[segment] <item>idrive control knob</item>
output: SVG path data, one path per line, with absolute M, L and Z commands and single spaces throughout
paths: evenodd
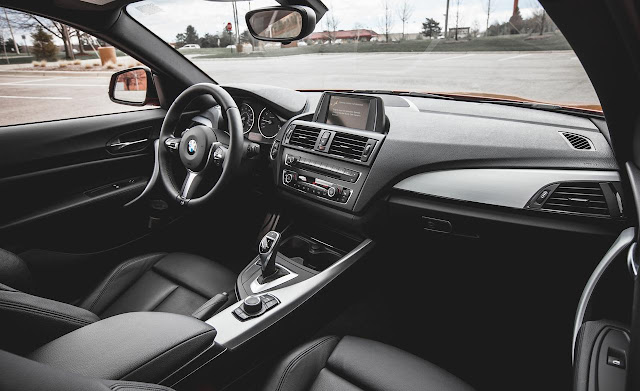
M 249 296 L 244 299 L 243 306 L 244 311 L 249 314 L 254 314 L 260 312 L 262 309 L 263 304 L 261 298 L 257 296 Z

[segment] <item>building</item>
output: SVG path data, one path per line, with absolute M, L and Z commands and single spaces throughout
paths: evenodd
M 448 37 L 449 38 L 456 38 L 456 30 L 457 32 L 457 38 L 460 39 L 468 38 L 470 35 L 470 27 L 461 27 L 455 28 L 449 28 Z
M 375 31 L 366 29 L 356 29 L 354 30 L 344 30 L 315 32 L 308 36 L 305 40 L 309 40 L 315 43 L 329 43 L 331 40 L 339 42 L 352 42 L 356 41 L 363 42 L 367 42 L 379 36 Z

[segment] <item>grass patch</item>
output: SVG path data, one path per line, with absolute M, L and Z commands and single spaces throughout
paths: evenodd
M 225 48 L 191 49 L 183 51 L 183 54 L 195 55 L 196 59 L 248 57 L 274 57 L 303 54 L 342 53 L 407 52 L 458 52 L 487 51 L 538 51 L 561 50 L 571 50 L 570 46 L 562 34 L 554 33 L 542 36 L 532 35 L 515 35 L 491 37 L 483 37 L 467 40 L 434 40 L 428 39 L 387 43 L 373 42 L 352 43 L 328 45 L 312 45 L 293 48 L 267 50 L 262 52 L 242 53 L 237 53 Z
M 7 57 L 5 59 L 4 53 L 0 52 L 0 65 L 7 64 L 7 58 L 9 64 L 26 64 L 31 63 L 35 61 L 35 57 L 28 55 L 24 54 L 18 55 L 11 53 L 7 53 Z M 78 60 L 96 59 L 100 58 L 92 51 L 87 51 L 85 55 L 75 54 L 75 58 Z M 116 50 L 116 57 L 122 57 L 127 55 L 120 50 Z M 62 52 L 57 55 L 57 60 L 65 60 L 65 54 Z

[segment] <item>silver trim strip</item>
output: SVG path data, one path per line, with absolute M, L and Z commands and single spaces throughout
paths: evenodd
M 296 278 L 298 275 L 280 264 L 276 263 L 276 266 L 285 270 L 290 273 L 277 279 L 261 285 L 258 281 L 258 277 L 251 282 L 250 288 L 253 293 L 259 293 L 269 289 L 271 289 L 284 283 Z
M 595 269 L 587 282 L 580 299 L 576 313 L 574 324 L 572 344 L 572 363 L 575 363 L 575 354 L 576 342 L 579 331 L 584 321 L 584 317 L 592 294 L 598 282 L 608 267 L 635 239 L 635 228 L 631 227 L 621 232 L 619 236 L 609 249 Z
M 157 139 L 153 142 L 154 148 L 154 152 L 155 160 L 153 169 L 151 177 L 147 183 L 147 184 L 143 191 L 135 198 L 124 205 L 124 207 L 128 207 L 136 202 L 141 199 L 153 189 L 158 178 L 159 172 L 159 140 Z
M 421 194 L 493 205 L 515 208 L 523 208 L 535 193 L 548 184 L 566 181 L 591 181 L 616 182 L 621 180 L 618 171 L 531 169 L 459 169 L 428 172 L 415 175 L 405 179 L 394 186 L 395 189 L 403 190 Z
M 362 243 L 335 263 L 323 271 L 305 280 L 295 284 L 268 292 L 277 298 L 281 303 L 259 317 L 242 322 L 235 318 L 232 312 L 239 305 L 239 302 L 221 311 L 206 322 L 218 330 L 215 342 L 222 345 L 228 349 L 233 350 L 249 340 L 287 315 L 323 288 L 344 271 L 364 256 L 374 247 L 375 243 L 369 239 L 365 239 Z

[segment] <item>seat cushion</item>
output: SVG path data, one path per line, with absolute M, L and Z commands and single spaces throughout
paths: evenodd
M 405 391 L 472 391 L 471 387 L 448 372 L 418 357 L 393 347 L 378 342 L 350 336 L 342 337 L 329 336 L 305 344 L 288 355 L 278 366 L 264 389 L 271 391 L 309 390 L 314 391 L 355 391 L 359 390 L 384 391 L 400 390 Z
M 233 290 L 237 276 L 221 265 L 197 255 L 182 253 L 155 253 L 134 258 L 119 265 L 105 279 L 79 306 L 97 314 L 102 318 L 128 312 L 143 311 L 169 312 L 186 315 L 190 315 L 199 307 L 216 294 Z

